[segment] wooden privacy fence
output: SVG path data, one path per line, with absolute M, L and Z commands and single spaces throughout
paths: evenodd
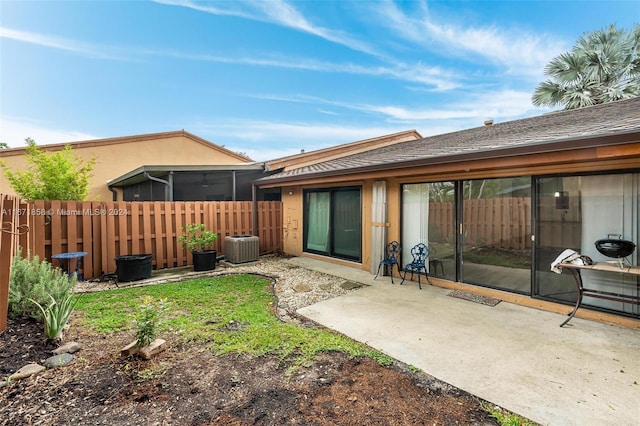
M 463 225 L 465 244 L 512 250 L 522 250 L 531 248 L 531 197 L 502 197 L 495 198 L 464 200 Z
M 189 223 L 203 223 L 208 228 L 219 235 L 214 244 L 219 255 L 224 254 L 224 237 L 236 235 L 259 235 L 260 253 L 277 252 L 281 248 L 282 228 L 281 202 L 273 201 L 257 202 L 258 229 L 253 230 L 253 201 L 233 202 L 90 202 L 68 201 L 35 201 L 30 204 L 29 218 L 31 246 L 31 252 L 47 259 L 56 253 L 75 252 L 88 252 L 83 261 L 83 271 L 85 279 L 116 272 L 116 257 L 135 254 L 151 254 L 153 267 L 160 269 L 192 264 L 192 254 L 176 240 L 184 232 L 180 229 Z
M 463 228 L 465 244 L 512 250 L 521 250 L 531 248 L 531 197 L 500 197 L 496 198 L 463 200 Z M 455 239 L 455 218 L 453 202 L 429 202 L 429 237 L 431 241 L 453 243 Z

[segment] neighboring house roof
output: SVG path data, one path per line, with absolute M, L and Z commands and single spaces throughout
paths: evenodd
M 404 142 L 298 168 L 284 171 L 258 180 L 258 184 L 274 184 L 325 176 L 332 176 L 454 162 L 476 159 L 505 157 L 532 153 L 551 152 L 580 148 L 634 142 L 640 142 L 640 96 L 632 99 L 619 101 L 578 109 L 554 112 L 535 117 L 495 124 Z
M 235 158 L 243 162 L 252 162 L 253 160 L 246 156 L 232 151 L 201 138 L 184 130 L 165 132 L 136 135 L 120 137 L 89 140 L 55 144 L 38 145 L 38 148 L 45 151 L 55 151 L 62 150 L 65 146 L 70 145 L 73 149 L 112 145 L 142 141 L 147 140 L 155 140 L 182 136 L 208 147 Z M 0 157 L 14 155 L 18 154 L 24 151 L 24 147 L 4 149 L 0 150 Z
M 332 160 L 377 148 L 389 146 L 407 141 L 420 139 L 423 137 L 415 130 L 409 130 L 396 133 L 339 145 L 317 150 L 302 153 L 276 159 L 266 162 L 268 170 L 273 170 L 282 169 L 285 171 Z
M 109 187 L 121 187 L 149 180 L 145 177 L 145 173 L 155 177 L 165 175 L 170 172 L 197 172 L 201 173 L 233 171 L 257 171 L 264 170 L 264 163 L 252 163 L 248 164 L 216 165 L 145 165 L 128 172 L 123 175 L 108 181 L 107 183 Z

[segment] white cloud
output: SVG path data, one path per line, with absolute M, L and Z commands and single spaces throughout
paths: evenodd
M 541 76 L 544 68 L 552 57 L 563 51 L 565 47 L 563 43 L 544 35 L 535 35 L 524 32 L 518 32 L 510 33 L 505 30 L 492 27 L 480 28 L 464 28 L 451 24 L 442 25 L 431 21 L 426 21 L 423 26 L 431 36 L 450 47 L 474 54 L 502 64 L 512 73 L 524 73 L 531 76 Z
M 255 161 L 264 161 L 299 153 L 303 148 L 306 152 L 342 144 L 412 129 L 400 124 L 379 125 L 345 126 L 315 123 L 283 123 L 254 120 L 227 120 L 220 123 L 198 123 L 188 126 L 189 131 L 206 138 L 206 135 L 214 135 L 208 139 L 220 144 L 223 140 L 231 141 L 225 147 L 237 152 L 243 152 Z
M 126 59 L 109 51 L 115 50 L 110 47 L 93 45 L 88 43 L 80 42 L 70 39 L 12 29 L 2 27 L 0 30 L 0 38 L 12 39 L 17 41 L 36 45 L 69 52 L 92 58 L 101 59 Z
M 385 18 L 376 20 L 379 24 L 388 27 L 391 33 L 412 44 L 413 48 L 429 50 L 437 48 L 439 52 L 446 51 L 449 57 L 474 55 L 495 64 L 499 64 L 506 68 L 507 72 L 538 78 L 542 75 L 544 67 L 550 59 L 568 48 L 566 42 L 543 33 L 535 33 L 522 29 L 514 28 L 510 29 L 491 26 L 470 27 L 459 24 L 459 20 L 448 20 L 442 17 L 434 18 L 429 11 L 426 3 L 417 3 L 417 9 L 409 15 L 402 11 L 392 2 L 375 3 L 373 11 L 377 16 Z
M 353 105 L 355 109 L 383 114 L 389 119 L 413 121 L 429 120 L 470 119 L 500 118 L 509 119 L 516 117 L 521 117 L 534 111 L 531 101 L 531 94 L 527 92 L 521 92 L 510 90 L 504 90 L 499 92 L 487 93 L 479 95 L 470 95 L 466 97 L 464 103 L 441 103 L 435 108 L 420 109 L 403 106 L 385 105 Z
M 331 42 L 342 45 L 353 50 L 379 56 L 373 47 L 364 42 L 358 40 L 341 31 L 334 30 L 313 24 L 300 13 L 293 5 L 281 0 L 263 1 L 244 1 L 236 0 L 232 2 L 216 3 L 202 3 L 186 0 L 154 0 L 158 3 L 189 8 L 210 14 L 234 16 L 246 19 L 270 23 L 314 35 Z M 218 7 L 222 3 L 226 7 Z
M 190 60 L 279 68 L 294 69 L 327 73 L 337 73 L 388 78 L 413 83 L 426 85 L 440 91 L 453 89 L 461 85 L 455 81 L 461 77 L 456 73 L 444 70 L 438 67 L 429 67 L 422 65 L 410 66 L 400 63 L 389 66 L 368 66 L 349 63 L 343 64 L 306 58 L 294 57 L 259 57 L 255 56 L 247 57 L 235 57 L 207 54 L 187 53 L 171 50 L 148 50 L 138 52 L 143 54 L 178 58 Z
M 100 137 L 75 130 L 62 129 L 47 127 L 47 123 L 38 123 L 31 120 L 20 118 L 0 116 L 0 142 L 5 142 L 10 148 L 25 146 L 25 138 L 31 138 L 39 145 L 58 143 L 63 143 L 95 139 Z
M 314 104 L 318 106 L 328 106 L 384 115 L 384 120 L 389 120 L 410 122 L 411 121 L 418 122 L 426 120 L 471 119 L 483 119 L 487 118 L 500 119 L 508 119 L 521 117 L 536 111 L 531 102 L 531 96 L 529 92 L 510 90 L 502 90 L 495 92 L 472 93 L 466 96 L 464 102 L 439 102 L 435 108 L 418 108 L 406 105 L 387 105 L 361 104 L 350 102 L 343 102 L 305 95 L 250 95 L 251 97 L 285 102 Z

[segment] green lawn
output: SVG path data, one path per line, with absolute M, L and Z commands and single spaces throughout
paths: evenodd
M 203 278 L 181 282 L 84 294 L 80 297 L 76 310 L 81 313 L 81 324 L 99 333 L 130 331 L 133 339 L 136 332 L 134 318 L 147 295 L 157 302 L 163 300 L 167 303 L 158 332 L 159 337 L 175 333 L 181 341 L 203 344 L 215 354 L 225 354 L 231 352 L 259 355 L 270 354 L 293 360 L 296 365 L 308 364 L 317 354 L 327 351 L 342 351 L 352 357 L 365 356 L 373 358 L 385 366 L 391 364 L 391 358 L 346 337 L 322 328 L 305 327 L 282 322 L 273 313 L 276 298 L 269 291 L 270 281 L 262 277 L 246 274 Z

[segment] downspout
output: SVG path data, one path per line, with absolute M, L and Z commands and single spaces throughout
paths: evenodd
M 108 185 L 108 190 L 112 192 L 112 201 L 116 202 L 117 201 L 117 191 L 112 187 L 114 186 Z
M 256 185 L 252 183 L 252 196 L 253 222 L 252 227 L 253 225 L 253 233 L 254 235 L 259 237 L 258 228 L 258 213 L 257 204 Z
M 232 201 L 236 202 L 236 170 L 232 170 Z M 252 196 L 253 198 L 253 195 Z
M 169 174 L 169 180 L 166 180 L 151 176 L 148 172 L 144 171 L 144 176 L 148 179 L 152 181 L 158 182 L 165 185 L 165 201 L 173 201 L 173 174 L 172 170 Z

